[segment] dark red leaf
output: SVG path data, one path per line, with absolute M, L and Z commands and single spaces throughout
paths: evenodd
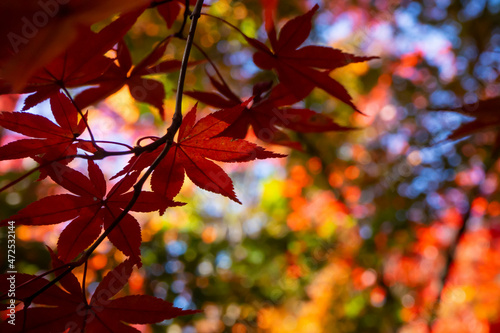
M 232 181 L 228 175 L 223 170 L 223 169 L 216 164 L 200 156 L 195 155 L 191 156 L 182 151 L 179 154 L 179 161 L 183 166 L 188 177 L 199 187 L 211 192 L 222 194 L 236 202 L 242 204 L 237 198 L 234 190 Z
M 178 16 L 181 10 L 181 8 L 180 4 L 176 1 L 171 1 L 158 6 L 157 5 L 157 9 L 160 14 L 164 19 L 166 22 L 168 28 L 170 29 Z
M 164 115 L 163 101 L 166 96 L 163 85 L 160 81 L 142 77 L 146 75 L 170 73 L 179 69 L 182 63 L 177 60 L 170 60 L 156 63 L 161 59 L 170 40 L 166 39 L 154 48 L 152 52 L 148 55 L 134 67 L 131 61 L 130 53 L 125 43 L 122 40 L 118 45 L 117 56 L 118 65 L 112 63 L 102 75 L 87 83 L 97 85 L 82 92 L 75 97 L 75 101 L 80 108 L 84 108 L 88 106 L 96 103 L 121 89 L 124 85 L 128 85 L 132 97 L 139 102 L 144 102 L 153 106 L 158 109 L 161 116 Z M 191 62 L 187 65 L 192 66 L 202 62 L 198 61 L 196 62 Z
M 268 158 L 283 157 L 284 155 L 276 154 L 265 150 L 252 143 L 243 140 L 224 137 L 215 137 L 231 125 L 222 117 L 215 116 L 217 113 L 208 115 L 196 122 L 196 105 L 185 117 L 179 129 L 178 142 L 173 144 L 166 156 L 152 174 L 151 183 L 152 190 L 171 200 L 180 192 L 184 179 L 184 172 L 198 186 L 206 190 L 224 195 L 239 203 L 234 192 L 232 181 L 226 173 L 216 164 L 207 159 L 224 162 L 240 162 Z M 127 166 L 114 177 L 133 171 L 140 171 L 149 166 L 161 152 L 164 144 L 152 152 L 132 157 Z M 225 111 L 229 113 L 241 111 L 248 105 L 249 101 Z
M 137 101 L 147 103 L 153 106 L 158 109 L 161 116 L 163 119 L 164 115 L 163 101 L 166 95 L 163 84 L 158 81 L 150 79 L 146 79 L 138 77 L 134 77 L 128 81 L 128 85 L 131 96 Z
M 163 300 L 155 297 L 142 295 L 133 295 L 112 299 L 127 284 L 136 261 L 126 260 L 108 273 L 97 287 L 88 304 L 83 300 L 83 292 L 74 285 L 76 278 L 73 273 L 69 273 L 65 284 L 68 289 L 74 289 L 74 293 L 70 294 L 53 284 L 48 290 L 35 298 L 32 303 L 41 305 L 16 312 L 16 325 L 12 326 L 6 321 L 0 322 L 0 331 L 5 332 L 63 332 L 69 330 L 69 332 L 80 332 L 85 328 L 85 332 L 97 333 L 104 332 L 139 332 L 135 329 L 123 323 L 138 324 L 147 324 L 154 323 L 184 315 L 199 313 L 199 310 L 182 310 Z M 16 297 L 25 298 L 30 296 L 48 283 L 48 280 L 25 274 L 15 274 L 17 284 L 26 284 L 16 289 Z M 8 276 L 2 274 L 0 284 L 0 290 L 8 290 Z M 52 254 L 53 266 L 61 265 L 60 261 Z M 25 316 L 29 318 L 24 329 L 22 324 Z M 67 281 L 73 281 L 69 286 Z
M 140 246 L 142 241 L 141 234 L 141 229 L 137 220 L 129 214 L 126 214 L 116 227 L 111 232 L 108 236 L 108 239 L 121 251 L 127 256 L 128 256 L 139 262 L 140 250 Z M 121 213 L 121 210 L 114 207 L 110 207 L 108 206 L 102 210 L 102 218 L 104 222 L 104 228 L 109 228 L 111 225 Z
M 88 169 L 89 179 L 95 190 L 94 194 L 96 194 L 98 198 L 103 198 L 106 194 L 106 181 L 104 175 L 101 170 L 94 161 L 90 160 L 88 160 Z
M 275 14 L 278 4 L 278 0 L 261 0 L 260 2 L 263 8 L 263 13 L 266 31 L 268 31 L 274 28 L 274 20 Z
M 15 277 L 16 285 L 16 298 L 23 299 L 31 296 L 49 283 L 48 279 L 37 277 L 33 275 L 18 273 L 13 274 L 4 274 L 0 275 L 1 280 L 0 283 L 0 291 L 2 292 L 9 290 L 10 281 L 6 278 L 13 276 Z M 49 287 L 46 292 L 39 295 L 32 301 L 36 304 L 41 304 L 53 306 L 59 306 L 59 305 L 71 307 L 77 304 L 83 300 L 81 290 L 81 288 L 79 294 L 71 294 L 67 293 L 54 284 L 53 286 Z
M 63 3 L 51 3 L 57 8 L 45 9 L 52 5 L 35 0 L 26 0 L 20 5 L 14 1 L 2 2 L 0 13 L 0 29 L 2 37 L 10 33 L 17 35 L 17 42 L 13 43 L 6 38 L 2 46 L 1 62 L 3 63 L 1 76 L 10 84 L 13 92 L 20 92 L 30 78 L 36 71 L 50 63 L 54 58 L 59 56 L 76 40 L 82 37 L 81 33 L 95 23 L 108 18 L 115 14 L 128 12 L 142 6 L 142 7 L 127 15 L 132 15 L 145 10 L 151 0 L 143 0 L 130 2 L 118 0 L 94 1 L 70 1 Z M 27 40 L 24 31 L 26 23 L 28 17 L 35 17 L 41 13 L 45 14 L 48 10 L 52 12 L 46 24 L 35 27 L 32 22 L 28 22 L 37 32 Z M 119 36 L 123 30 L 128 31 L 130 26 L 121 29 L 113 22 L 113 29 L 108 30 L 108 36 Z M 100 50 L 92 45 L 86 44 L 90 53 L 98 54 Z
M 300 100 L 282 84 L 277 85 L 267 94 L 272 82 L 263 82 L 254 86 L 255 101 L 252 106 L 239 107 L 240 100 L 226 99 L 216 93 L 189 92 L 185 94 L 217 108 L 223 103 L 232 106 L 209 116 L 216 118 L 224 124 L 225 129 L 219 128 L 220 132 L 216 137 L 229 137 L 237 139 L 244 139 L 251 125 L 255 134 L 259 139 L 265 142 L 287 146 L 296 149 L 301 149 L 301 145 L 297 142 L 293 142 L 280 128 L 287 128 L 299 132 L 310 132 L 341 131 L 351 129 L 335 123 L 328 117 L 307 109 L 281 108 L 295 103 Z M 315 87 L 307 83 L 297 84 L 297 88 L 304 97 Z M 229 99 L 230 93 L 225 89 L 223 84 L 211 78 L 212 83 L 217 82 L 217 90 Z M 266 93 L 266 97 L 261 96 Z
M 125 193 L 135 182 L 139 173 L 134 173 L 122 179 L 119 183 L 112 187 L 111 191 L 106 196 L 106 182 L 101 170 L 93 161 L 89 159 L 88 164 L 89 178 L 77 171 L 59 163 L 53 163 L 47 170 L 48 175 L 58 184 L 77 195 L 65 194 L 46 197 L 29 205 L 17 214 L 1 222 L 0 225 L 6 225 L 9 220 L 23 225 L 39 225 L 54 224 L 72 220 L 61 233 L 58 243 L 58 254 L 63 261 L 67 262 L 73 259 L 90 245 L 100 234 L 103 226 L 109 226 L 129 203 L 133 196 L 133 192 Z M 138 257 L 141 238 L 140 226 L 132 216 L 127 214 L 114 231 L 110 234 L 109 238 L 113 244 L 127 255 Z M 183 205 L 170 200 L 156 193 L 144 191 L 140 194 L 136 204 L 131 210 L 146 212 L 158 210 L 163 213 L 167 207 Z
M 22 92 L 26 93 L 35 92 L 26 99 L 23 110 L 26 110 L 41 102 L 60 91 L 61 86 L 68 87 L 75 87 L 89 84 L 91 80 L 102 77 L 103 73 L 113 64 L 113 60 L 103 55 L 114 46 L 132 26 L 143 9 L 124 15 L 123 15 L 104 28 L 99 33 L 95 33 L 88 29 L 83 29 L 79 34 L 78 40 L 71 45 L 63 54 L 52 61 L 36 72 Z
M 217 94 L 213 93 L 204 92 L 198 91 L 193 91 L 191 92 L 184 92 L 184 94 L 198 101 L 211 106 L 222 109 L 232 107 L 236 104 L 232 101 L 228 100 Z
M 0 112 L 0 126 L 15 132 L 38 139 L 22 139 L 0 147 L 0 160 L 5 160 L 29 157 L 41 159 L 47 162 L 55 160 L 59 160 L 63 163 L 69 163 L 73 158 L 63 159 L 76 154 L 76 149 L 84 147 L 93 151 L 95 150 L 90 146 L 83 146 L 84 141 L 80 141 L 76 139 L 85 131 L 85 125 L 83 119 L 78 120 L 79 117 L 78 112 L 67 97 L 61 93 L 52 96 L 50 100 L 52 112 L 58 124 L 54 124 L 53 122 L 42 116 L 24 112 Z
M 252 143 L 242 140 L 226 138 L 212 138 L 230 125 L 212 114 L 202 119 L 195 124 L 196 108 L 195 106 L 186 116 L 179 130 L 179 141 L 176 145 L 175 157 L 171 156 L 169 161 L 181 165 L 176 167 L 168 164 L 162 164 L 154 173 L 162 173 L 168 177 L 157 176 L 152 179 L 152 187 L 154 191 L 159 191 L 163 194 L 178 192 L 182 183 L 179 178 L 181 166 L 192 181 L 198 186 L 206 190 L 224 195 L 239 203 L 234 192 L 232 181 L 226 173 L 217 165 L 206 158 L 224 162 L 238 162 L 275 157 L 283 157 L 281 155 L 268 152 Z M 154 182 L 161 178 L 161 187 Z M 245 108 L 248 102 L 235 108 Z M 170 185 L 176 191 L 171 191 Z M 161 169 L 163 165 L 167 170 Z
M 134 262 L 128 259 L 127 259 L 112 270 L 104 277 L 95 290 L 90 302 L 88 303 L 91 305 L 97 307 L 103 306 L 111 298 L 119 292 L 125 286 L 129 279 L 133 270 Z
M 96 204 L 94 200 L 84 199 L 80 197 L 68 194 L 60 194 L 62 195 L 57 195 L 45 197 L 29 205 L 8 219 L 2 221 L 1 226 L 5 226 L 8 220 L 14 221 L 18 224 L 27 225 L 47 225 L 61 223 L 72 219 L 78 216 L 82 209 L 94 206 Z
M 0 331 L 12 333 L 34 333 L 57 332 L 65 332 L 68 328 L 73 327 L 75 328 L 82 327 L 86 316 L 82 316 L 85 312 L 83 302 L 80 307 L 76 306 L 39 307 L 33 307 L 16 312 L 16 325 L 13 326 L 6 321 L 0 322 Z M 26 321 L 26 325 L 23 330 L 23 325 L 18 323 L 23 323 L 25 316 L 29 319 Z M 77 331 L 69 331 L 73 333 Z
M 285 24 L 281 30 L 277 41 L 275 45 L 272 45 L 275 54 L 279 54 L 285 52 L 294 51 L 298 47 L 306 40 L 309 35 L 312 28 L 312 17 L 319 8 L 319 5 L 316 4 L 312 9 L 305 14 L 292 19 Z
M 157 6 L 157 10 L 167 23 L 167 27 L 170 29 L 178 16 L 183 6 L 185 6 L 186 0 L 173 0 L 168 2 L 167 2 Z M 196 0 L 189 0 L 189 5 L 193 7 L 196 3 Z
M 82 288 L 77 278 L 72 274 L 66 274 L 63 278 L 59 280 L 59 282 L 63 288 L 71 294 L 75 295 L 82 296 Z M 60 260 L 50 247 L 46 246 L 51 256 L 52 264 L 52 269 L 56 269 L 63 266 L 64 262 Z M 56 277 L 60 275 L 65 269 L 59 269 L 54 272 Z M 83 301 L 83 296 L 82 299 Z
M 111 319 L 117 320 L 133 324 L 146 324 L 159 322 L 181 316 L 195 314 L 201 312 L 198 310 L 183 310 L 175 307 L 171 304 L 159 298 L 145 295 L 132 295 L 130 296 L 125 296 L 111 301 L 106 307 L 106 315 Z
M 134 205 L 131 210 L 137 212 L 152 212 L 158 210 L 160 213 L 165 211 L 166 208 L 171 207 L 182 206 L 185 204 L 166 199 L 166 195 L 161 195 L 154 192 L 142 191 Z M 115 205 L 118 207 L 125 207 L 129 203 L 135 193 L 130 192 L 118 196 L 114 196 L 108 201 L 110 205 Z
M 153 191 L 162 195 L 168 198 L 174 198 L 180 191 L 184 182 L 184 173 L 185 171 L 183 165 L 179 163 L 178 146 L 174 144 L 164 159 L 163 159 L 158 167 L 162 172 L 153 172 L 151 180 L 151 186 Z
M 312 17 L 319 7 L 315 5 L 310 11 L 287 22 L 282 28 L 278 38 L 275 37 L 275 28 L 267 29 L 272 51 L 265 47 L 245 37 L 248 42 L 258 50 L 253 57 L 255 64 L 265 70 L 276 70 L 280 82 L 299 100 L 305 98 L 314 87 L 318 87 L 352 107 L 355 111 L 359 111 L 352 102 L 349 94 L 339 83 L 329 77 L 329 73 L 320 71 L 317 69 L 325 69 L 329 71 L 346 65 L 350 63 L 367 61 L 376 57 L 358 57 L 332 48 L 317 46 L 307 46 L 297 49 L 308 37 L 312 28 Z
M 61 233 L 57 245 L 58 252 L 61 258 L 64 262 L 68 262 L 75 258 L 80 253 L 89 247 L 99 236 L 102 230 L 102 221 L 96 210 L 100 207 L 95 205 L 94 209 L 86 209 L 81 211 L 78 217 L 65 227 L 65 228 Z

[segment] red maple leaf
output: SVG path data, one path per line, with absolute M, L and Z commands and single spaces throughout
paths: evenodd
M 360 112 L 352 102 L 352 98 L 341 84 L 329 76 L 329 72 L 337 68 L 356 62 L 363 62 L 377 57 L 360 57 L 345 53 L 337 49 L 314 45 L 298 48 L 308 37 L 312 28 L 311 18 L 320 6 L 315 5 L 310 11 L 287 22 L 282 28 L 278 38 L 274 27 L 268 28 L 268 35 L 272 50 L 258 40 L 245 36 L 246 40 L 258 50 L 253 57 L 254 63 L 259 67 L 266 70 L 276 70 L 280 82 L 299 100 L 305 98 L 314 87 L 318 87 L 347 104 L 357 111 Z
M 60 282 L 64 289 L 54 285 L 34 299 L 33 303 L 41 306 L 27 308 L 16 313 L 16 325 L 13 326 L 6 321 L 0 322 L 0 332 L 24 332 L 28 333 L 43 332 L 74 332 L 100 333 L 105 332 L 140 332 L 136 329 L 126 324 L 150 324 L 184 315 L 199 313 L 199 310 L 183 310 L 175 307 L 170 303 L 156 297 L 144 295 L 130 295 L 117 298 L 113 298 L 127 283 L 133 270 L 134 262 L 128 259 L 107 274 L 99 284 L 90 299 L 86 299 L 79 282 L 73 273 L 67 274 Z M 16 298 L 24 299 L 32 295 L 50 282 L 46 279 L 26 274 L 13 274 L 17 285 L 25 284 L 23 286 L 16 288 Z M 9 289 L 9 275 L 3 274 L 0 283 L 0 290 L 5 291 Z M 51 252 L 53 267 L 59 267 L 64 264 Z M 24 321 L 25 316 L 30 320 Z
M 75 97 L 76 104 L 83 108 L 94 104 L 115 92 L 121 89 L 124 85 L 128 86 L 131 96 L 136 100 L 140 102 L 145 102 L 157 108 L 161 116 L 164 116 L 163 100 L 165 99 L 166 94 L 162 83 L 153 79 L 143 78 L 142 76 L 154 74 L 169 73 L 177 70 L 181 67 L 181 62 L 177 60 L 168 60 L 158 63 L 165 51 L 170 39 L 167 39 L 159 44 L 153 51 L 140 62 L 132 68 L 132 62 L 130 52 L 123 40 L 118 43 L 117 55 L 118 65 L 112 64 L 103 75 L 88 83 L 98 85 L 97 87 L 91 88 L 84 91 Z M 190 65 L 194 65 L 199 62 L 191 62 Z
M 233 184 L 229 176 L 224 172 L 222 168 L 210 160 L 225 162 L 242 162 L 257 159 L 284 157 L 284 155 L 273 153 L 245 140 L 222 137 L 213 138 L 231 125 L 217 116 L 217 112 L 209 115 L 196 122 L 196 105 L 190 112 L 186 115 L 179 130 L 177 143 L 174 142 L 168 153 L 152 174 L 151 185 L 153 191 L 172 199 L 178 194 L 184 181 L 185 173 L 193 183 L 206 190 L 223 195 L 239 203 L 233 188 Z M 165 146 L 161 145 L 155 151 L 132 157 L 125 169 L 113 177 L 120 176 L 126 172 L 142 170 L 152 164 Z M 248 101 L 230 110 L 230 112 L 237 112 L 248 104 Z
M 156 7 L 159 13 L 163 17 L 166 22 L 168 28 L 170 29 L 178 16 L 181 10 L 182 6 L 185 6 L 186 0 L 172 0 L 174 1 L 167 2 Z M 196 5 L 196 0 L 189 0 L 189 5 Z
M 277 7 L 278 7 L 278 0 L 260 0 L 260 3 L 263 8 L 263 14 L 266 31 L 268 31 L 274 27 L 274 19 Z
M 26 110 L 32 107 L 60 91 L 61 87 L 71 88 L 80 86 L 89 85 L 91 81 L 101 77 L 106 70 L 113 64 L 114 60 L 103 55 L 114 46 L 121 39 L 134 23 L 143 10 L 123 15 L 97 33 L 92 32 L 90 29 L 84 29 L 80 32 L 78 40 L 71 45 L 64 53 L 36 72 L 29 80 L 26 86 L 21 92 L 26 93 L 35 92 L 26 98 L 23 110 Z M 6 93 L 10 89 L 5 90 Z
M 0 147 L 0 160 L 5 160 L 29 157 L 40 157 L 46 161 L 62 160 L 61 163 L 67 164 L 72 159 L 60 160 L 62 158 L 76 154 L 78 148 L 93 152 L 95 149 L 90 142 L 77 138 L 85 131 L 85 123 L 83 118 L 78 120 L 79 116 L 77 111 L 68 98 L 63 93 L 59 93 L 50 98 L 51 109 L 57 124 L 42 116 L 24 112 L 0 112 L 0 126 L 12 131 L 31 137 L 33 139 L 23 139 L 12 142 Z
M 266 82 L 255 85 L 253 90 L 254 100 L 253 104 L 244 108 L 229 109 L 216 113 L 218 117 L 231 125 L 218 136 L 226 136 L 234 138 L 245 138 L 250 125 L 258 138 L 265 142 L 287 146 L 297 149 L 301 149 L 300 143 L 292 141 L 287 134 L 279 128 L 285 128 L 299 132 L 317 132 L 350 130 L 350 128 L 338 125 L 328 117 L 312 110 L 301 108 L 284 108 L 283 106 L 292 105 L 299 101 L 283 84 L 276 85 L 269 93 L 272 82 Z M 230 108 L 241 104 L 242 102 L 224 82 L 220 82 L 208 75 L 212 83 L 220 94 L 196 91 L 190 92 L 185 92 L 185 94 L 206 104 L 218 108 Z
M 6 225 L 10 220 L 22 225 L 50 225 L 72 220 L 61 233 L 58 242 L 58 252 L 63 261 L 70 261 L 89 246 L 98 238 L 102 229 L 110 226 L 131 200 L 133 196 L 133 191 L 127 192 L 136 181 L 138 176 L 137 172 L 128 175 L 112 187 L 106 195 L 106 183 L 103 173 L 94 161 L 88 160 L 88 178 L 78 171 L 61 164 L 53 163 L 48 170 L 49 176 L 58 184 L 74 194 L 62 194 L 45 197 L 29 205 L 10 218 L 2 221 L 0 225 Z M 138 258 L 140 254 L 141 234 L 140 225 L 132 215 L 127 214 L 107 237 L 121 252 L 128 256 Z M 180 203 L 174 202 L 154 192 L 142 191 L 137 201 L 131 210 L 138 212 L 151 212 L 156 210 L 163 211 L 168 207 L 184 205 Z
M 108 18 L 114 14 L 128 12 L 142 6 L 138 11 L 143 11 L 149 5 L 150 0 L 127 1 L 117 0 L 77 0 L 61 2 L 45 2 L 34 0 L 27 0 L 20 3 L 13 0 L 0 2 L 0 31 L 3 38 L 0 47 L 0 63 L 4 63 L 0 68 L 0 76 L 7 80 L 15 92 L 21 90 L 33 73 L 47 64 L 62 53 L 72 43 L 77 40 L 82 29 L 90 28 L 92 24 Z M 42 25 L 39 20 L 45 20 Z

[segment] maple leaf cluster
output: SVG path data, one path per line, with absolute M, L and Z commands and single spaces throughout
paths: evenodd
M 56 93 L 50 101 L 51 109 L 57 124 L 42 116 L 34 114 L 22 112 L 10 112 L 4 111 L 0 112 L 0 125 L 4 128 L 33 138 L 31 139 L 23 139 L 9 143 L 0 147 L 0 160 L 5 160 L 32 157 L 42 157 L 48 161 L 52 161 L 69 156 L 75 155 L 78 148 L 91 152 L 95 152 L 95 149 L 89 141 L 77 139 L 86 129 L 84 118 L 78 119 L 78 112 L 65 95 L 61 93 Z M 71 159 L 60 159 L 65 163 L 69 163 Z
M 166 37 L 143 59 L 134 64 L 128 47 L 123 38 L 143 12 L 154 9 L 164 18 L 167 28 L 171 28 L 184 8 L 182 28 L 186 22 L 189 12 L 185 1 L 154 2 L 144 1 L 109 9 L 118 2 L 110 0 L 101 2 L 90 1 L 85 7 L 80 1 L 71 1 L 60 8 L 76 11 L 85 8 L 87 15 L 67 14 L 75 22 L 60 18 L 43 29 L 39 36 L 27 42 L 17 58 L 11 46 L 7 55 L 1 53 L 0 94 L 28 94 L 21 112 L 1 111 L 0 126 L 27 137 L 0 146 L 0 161 L 30 157 L 39 163 L 40 180 L 47 178 L 68 192 L 44 197 L 22 209 L 14 215 L 0 222 L 0 226 L 8 226 L 10 220 L 19 225 L 39 226 L 69 222 L 59 236 L 56 254 L 51 251 L 54 270 L 63 289 L 47 279 L 18 273 L 15 278 L 21 286 L 16 297 L 24 302 L 42 305 L 33 309 L 26 307 L 18 313 L 21 318 L 29 318 L 24 331 L 63 331 L 71 325 L 70 331 L 136 331 L 122 322 L 134 324 L 152 323 L 197 311 L 174 309 L 171 304 L 149 296 L 134 295 L 111 299 L 126 283 L 135 265 L 140 266 L 141 227 L 131 212 L 153 212 L 164 213 L 167 208 L 185 205 L 174 200 L 180 191 L 186 176 L 199 188 L 225 196 L 239 204 L 231 178 L 216 162 L 235 163 L 285 156 L 267 150 L 245 139 L 251 127 L 260 141 L 300 149 L 300 143 L 292 140 L 286 131 L 309 132 L 344 131 L 352 128 L 339 125 L 330 117 L 306 108 L 293 107 L 318 87 L 359 112 L 347 91 L 329 75 L 332 70 L 356 62 L 368 61 L 374 57 L 358 57 L 332 48 L 314 45 L 301 47 L 311 32 L 313 16 L 318 9 L 317 5 L 305 14 L 288 21 L 278 35 L 272 21 L 275 15 L 276 1 L 264 6 L 265 25 L 268 33 L 270 47 L 256 39 L 243 35 L 250 46 L 256 49 L 253 60 L 261 69 L 275 72 L 277 81 L 259 82 L 253 85 L 253 95 L 244 98 L 235 94 L 215 67 L 218 77 L 207 75 L 216 92 L 188 91 L 184 94 L 218 110 L 197 120 L 197 104 L 184 116 L 177 112 L 166 135 L 159 137 L 148 137 L 152 142 L 145 146 L 129 147 L 128 151 L 109 151 L 102 148 L 94 136 L 84 108 L 99 102 L 126 86 L 134 99 L 152 105 L 163 118 L 165 93 L 163 83 L 146 76 L 170 73 L 181 69 L 181 78 L 187 66 L 199 65 L 205 61 L 163 60 L 168 44 L 173 38 L 182 37 L 182 30 Z M 88 301 L 85 295 L 85 280 L 81 286 L 71 269 L 86 262 L 93 250 L 106 238 L 129 259 L 106 275 Z M 115 182 L 108 191 L 108 182 L 96 161 L 110 156 L 132 154 L 127 165 L 109 180 Z M 67 35 L 59 34 L 54 38 L 60 45 L 55 50 L 46 50 L 39 45 L 56 26 L 62 29 L 62 22 L 70 25 Z M 48 99 L 55 123 L 44 116 L 23 112 Z M 98 32 L 91 30 L 90 25 L 118 11 L 121 15 Z M 87 175 L 69 166 L 75 158 L 87 159 Z M 42 49 L 41 58 L 29 64 L 27 53 Z M 14 79 L 12 72 L 23 65 L 27 66 L 23 76 Z M 201 9 L 202 1 L 189 1 L 189 5 Z M 151 192 L 141 189 L 150 177 Z M 47 289 L 35 298 L 30 299 L 39 289 Z M 97 16 L 96 11 L 106 7 L 105 13 Z M 76 96 L 70 94 L 73 88 L 78 88 Z M 113 279 L 120 275 L 118 287 Z M 68 267 L 64 274 L 60 267 Z
M 1 332 L 67 332 L 120 332 L 140 332 L 140 331 L 123 323 L 136 324 L 145 324 L 154 323 L 184 315 L 194 314 L 200 312 L 196 310 L 183 310 L 172 306 L 172 304 L 155 297 L 144 295 L 132 295 L 120 297 L 115 297 L 125 286 L 130 278 L 134 264 L 133 260 L 127 259 L 107 274 L 99 284 L 89 300 L 87 298 L 76 276 L 72 273 L 65 275 L 60 281 L 62 288 L 55 285 L 50 286 L 47 291 L 34 299 L 33 303 L 41 306 L 18 311 L 16 320 L 22 323 L 25 316 L 29 316 L 26 326 L 18 325 L 14 328 L 6 321 L 0 323 Z M 49 284 L 47 279 L 27 274 L 17 273 L 13 275 L 17 284 L 16 293 L 17 298 L 26 298 L 32 295 Z M 63 263 L 49 247 L 53 268 L 61 267 Z M 9 280 L 3 278 L 0 282 L 0 290 L 8 290 Z M 1 307 L 6 310 L 6 305 Z M 61 276 L 57 272 L 55 276 Z

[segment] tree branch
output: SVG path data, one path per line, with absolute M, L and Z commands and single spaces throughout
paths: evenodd
M 203 3 L 203 0 L 198 0 L 191 16 L 192 20 L 182 60 L 181 68 L 178 83 L 175 112 L 171 124 L 166 133 L 160 140 L 154 142 L 152 145 L 160 141 L 166 144 L 161 153 L 148 169 L 146 172 L 134 186 L 134 194 L 127 206 L 115 220 L 82 256 L 76 261 L 66 265 L 70 265 L 67 269 L 34 294 L 24 300 L 24 308 L 25 312 L 34 299 L 56 283 L 69 273 L 75 268 L 85 263 L 93 252 L 119 223 L 131 209 L 137 200 L 142 190 L 143 185 L 151 174 L 168 152 L 173 143 L 174 137 L 180 127 L 182 120 L 182 97 L 189 56 L 193 42 L 197 24 Z

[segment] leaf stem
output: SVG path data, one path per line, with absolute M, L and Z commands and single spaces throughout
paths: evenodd
M 220 17 L 207 13 L 202 13 L 201 15 L 210 17 L 219 20 L 232 28 L 241 34 L 243 37 L 248 38 L 239 28 L 234 25 L 230 23 L 226 20 Z
M 86 118 L 81 109 L 76 103 L 71 95 L 67 89 L 64 85 L 61 85 L 61 88 L 74 106 L 78 112 L 84 122 L 85 125 L 88 131 L 93 145 L 98 151 L 102 151 L 103 149 L 97 145 L 97 143 L 90 127 Z
M 94 142 L 102 143 L 111 144 L 120 145 L 125 147 L 131 150 L 132 152 L 134 148 L 131 146 L 123 143 L 111 141 L 103 140 L 97 140 Z
M 67 89 L 64 83 L 64 82 L 59 79 L 46 68 L 44 68 L 45 72 L 52 77 L 59 86 L 64 92 L 65 94 L 70 100 L 83 120 L 91 138 L 91 141 L 94 147 L 98 150 L 103 150 L 96 143 L 95 139 L 92 132 L 87 120 L 82 111 L 78 106 Z M 62 77 L 64 77 L 64 72 L 66 68 L 64 64 Z M 66 62 L 67 53 L 65 53 L 64 61 Z
M 193 44 L 198 50 L 207 60 L 213 68 L 217 75 L 221 81 L 221 82 L 228 90 L 232 92 L 226 81 L 225 81 L 218 68 L 208 55 L 198 44 L 194 43 Z
M 80 158 L 88 160 L 99 160 L 109 156 L 118 156 L 130 154 L 134 153 L 136 149 L 132 148 L 132 151 L 124 151 L 110 152 L 103 150 L 98 154 L 90 155 L 83 155 L 79 154 L 63 156 L 53 160 L 40 165 L 30 170 L 26 173 L 5 185 L 0 189 L 0 193 L 13 186 L 29 176 L 33 173 L 41 169 L 50 165 L 55 162 L 57 162 L 68 159 Z M 140 147 L 145 149 L 146 147 Z

